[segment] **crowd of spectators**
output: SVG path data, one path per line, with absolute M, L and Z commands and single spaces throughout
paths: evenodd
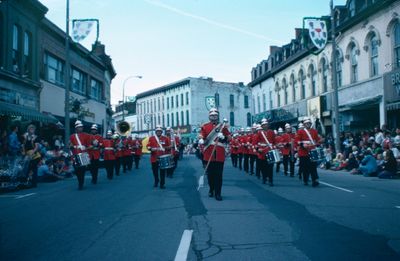
M 326 156 L 326 160 L 322 165 L 324 168 L 334 170 L 344 170 L 348 171 L 352 174 L 361 174 L 365 176 L 376 176 L 380 178 L 394 178 L 400 170 L 400 127 L 394 131 L 390 131 L 384 128 L 382 129 L 375 127 L 373 131 L 353 132 L 348 132 L 342 133 L 340 138 L 341 146 L 341 152 L 334 154 L 333 141 L 329 136 L 325 139 L 324 150 Z

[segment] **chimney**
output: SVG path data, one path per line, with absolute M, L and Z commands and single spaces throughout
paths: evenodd
M 105 50 L 105 45 L 98 41 L 99 42 L 95 42 L 92 46 L 92 52 L 97 56 L 99 56 L 106 55 Z
M 295 28 L 295 39 L 299 39 L 301 36 L 303 29 L 301 28 Z
M 272 54 L 279 50 L 281 48 L 277 46 L 270 46 L 270 54 Z

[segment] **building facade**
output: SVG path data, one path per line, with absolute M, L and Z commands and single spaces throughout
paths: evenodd
M 200 127 L 203 123 L 208 121 L 208 110 L 213 107 L 218 108 L 221 120 L 226 117 L 232 129 L 251 125 L 251 93 L 249 88 L 240 83 L 217 82 L 210 78 L 194 78 L 190 77 L 143 93 L 137 95 L 137 112 L 138 132 L 147 133 L 155 128 L 156 125 L 169 126 L 180 132 L 182 136 L 194 139 Z
M 330 40 L 323 51 L 317 55 L 311 54 L 306 41 L 302 40 L 302 36 L 309 33 L 300 29 L 295 29 L 296 36 L 289 44 L 279 47 L 271 46 L 269 57 L 252 69 L 252 81 L 248 84 L 252 89 L 253 98 L 256 102 L 254 111 L 256 120 L 265 116 L 270 117 L 278 126 L 286 122 L 295 122 L 305 116 L 310 116 L 320 121 L 329 131 L 331 127 L 332 96 L 333 92 L 332 83 L 332 66 L 336 66 L 339 101 L 339 121 L 341 130 L 351 130 L 371 128 L 378 125 L 388 125 L 392 128 L 398 125 L 398 104 L 399 98 L 396 85 L 392 83 L 396 76 L 400 54 L 398 50 L 400 33 L 399 21 L 400 1 L 390 0 L 374 1 L 348 0 L 345 6 L 336 6 L 334 10 L 337 48 L 337 63 L 332 65 L 332 46 Z M 264 110 L 263 101 L 263 94 L 272 101 L 272 106 Z

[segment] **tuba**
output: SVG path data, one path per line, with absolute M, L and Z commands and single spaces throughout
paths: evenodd
M 131 127 L 129 123 L 126 121 L 120 121 L 122 122 L 118 122 L 116 129 L 116 130 L 120 136 L 127 136 L 129 135 L 131 131 Z

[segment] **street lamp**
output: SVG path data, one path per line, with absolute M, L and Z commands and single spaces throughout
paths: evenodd
M 123 83 L 123 89 L 122 100 L 123 104 L 122 108 L 123 110 L 122 114 L 122 118 L 123 122 L 125 120 L 124 116 L 126 115 L 124 115 L 125 109 L 125 85 L 128 80 L 134 78 L 142 79 L 143 77 L 140 75 L 132 75 L 134 76 L 130 76 L 125 79 Z

